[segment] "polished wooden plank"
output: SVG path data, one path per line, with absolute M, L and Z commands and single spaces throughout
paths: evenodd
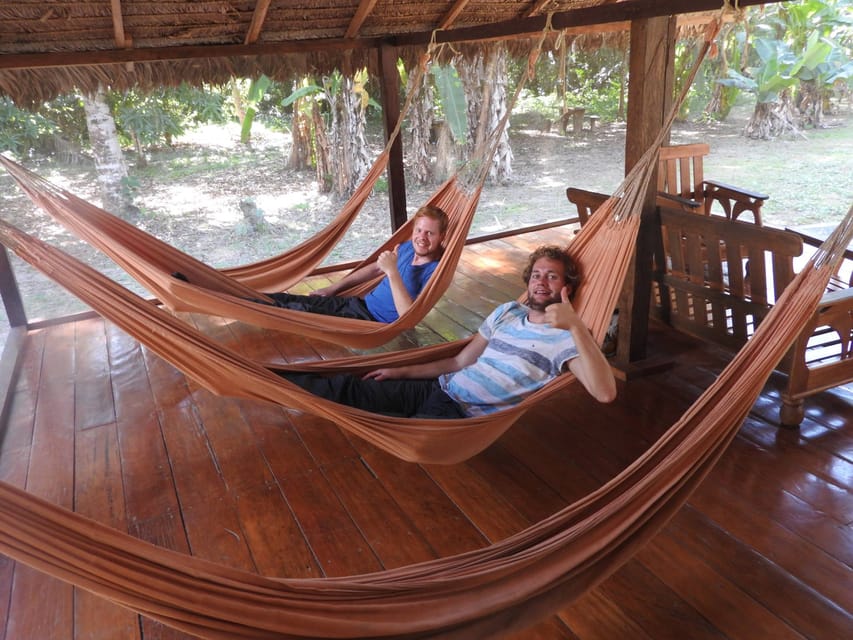
M 271 576 L 312 577 L 369 572 L 472 550 L 515 533 L 599 487 L 633 461 L 678 418 L 726 364 L 728 353 L 655 325 L 650 344 L 671 359 L 670 369 L 619 384 L 619 398 L 611 405 L 598 405 L 578 386 L 535 407 L 486 451 L 459 465 L 415 465 L 398 460 L 327 421 L 273 404 L 215 397 L 111 325 L 95 318 L 39 330 L 27 338 L 0 451 L 0 477 L 161 546 Z M 511 637 L 520 640 L 650 638 L 835 638 L 851 636 L 853 541 L 850 530 L 853 478 L 853 437 L 848 420 L 853 393 L 844 387 L 809 398 L 801 430 L 776 428 L 781 381 L 774 376 L 722 460 L 667 527 L 619 571 L 556 615 Z M 0 563 L 0 639 L 111 637 L 180 640 L 190 637 L 82 594 L 7 560 Z M 524 291 L 519 275 L 529 251 L 544 243 L 565 241 L 571 232 L 550 230 L 467 247 L 450 291 L 422 324 L 385 348 L 403 348 L 470 334 L 496 305 Z M 202 331 L 257 361 L 288 361 L 336 357 L 350 352 L 338 346 L 197 314 L 178 315 Z M 58 604 L 48 617 L 28 604 L 44 591 Z M 50 418 L 75 415 L 70 422 Z
M 39 381 L 30 460 L 25 486 L 27 491 L 69 509 L 74 507 L 73 498 L 74 476 L 73 457 L 67 454 L 74 451 L 74 421 L 67 418 L 74 415 L 74 324 L 68 324 L 47 328 L 43 358 L 46 364 Z M 13 578 L 7 633 L 7 638 L 73 638 L 74 611 L 74 589 L 69 585 L 22 565 L 17 565 Z M 50 607 L 31 606 L 34 602 L 50 602 Z

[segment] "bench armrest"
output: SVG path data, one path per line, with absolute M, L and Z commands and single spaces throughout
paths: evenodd
M 671 206 L 675 205 L 675 208 L 696 212 L 700 211 L 702 204 L 701 202 L 696 200 L 669 193 L 658 191 L 657 193 L 658 205 Z
M 769 195 L 763 194 L 758 192 L 754 192 L 732 185 L 714 180 L 705 180 L 702 185 L 709 185 L 728 192 L 761 201 L 762 203 L 769 198 Z
M 705 208 L 705 215 L 713 214 L 712 208 L 716 203 L 721 207 L 726 218 L 730 220 L 736 220 L 745 211 L 752 213 L 754 224 L 762 225 L 760 211 L 764 202 L 769 196 L 759 193 L 747 191 L 727 184 L 711 180 L 704 180 L 702 186 Z

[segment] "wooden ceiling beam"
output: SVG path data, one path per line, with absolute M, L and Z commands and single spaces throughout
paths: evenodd
M 350 23 L 345 34 L 345 38 L 350 39 L 355 38 L 358 34 L 365 21 L 375 7 L 377 0 L 361 0 L 355 14 Z
M 258 40 L 272 0 L 258 0 L 253 13 L 250 25 L 244 40 L 244 45 L 249 45 L 254 43 Z
M 378 48 L 384 41 L 378 38 L 349 40 L 345 39 L 330 39 L 310 41 L 292 41 L 281 43 L 269 43 L 245 45 L 203 45 L 139 48 L 120 50 L 98 50 L 79 52 L 70 52 L 35 54 L 0 54 L 0 69 L 28 69 L 58 67 L 91 66 L 129 62 L 141 63 L 206 58 L 295 54 L 328 51 L 342 51 L 367 48 Z
M 457 0 L 445 16 L 441 20 L 437 28 L 443 30 L 450 29 L 452 25 L 464 10 L 470 0 Z
M 720 0 L 637 0 L 632 2 L 611 3 L 580 8 L 553 14 L 551 18 L 551 27 L 555 30 L 589 26 L 697 12 L 720 10 Z M 436 42 L 485 41 L 527 36 L 541 32 L 546 27 L 548 16 L 530 16 L 532 17 L 472 27 L 466 27 L 437 32 Z M 421 33 L 399 34 L 395 39 L 397 46 L 424 45 L 431 40 L 432 34 Z M 761 4 L 774 4 L 785 0 L 739 0 L 738 6 L 742 7 Z
M 116 47 L 122 49 L 132 47 L 132 40 L 126 35 L 123 22 L 123 16 L 121 0 L 111 0 L 110 4 L 114 34 L 114 38 L 116 43 Z
M 550 4 L 551 0 L 537 0 L 531 8 L 524 13 L 524 17 L 527 18 L 540 14 L 545 7 Z
M 75 52 L 71 51 L 37 54 L 0 54 L 0 69 L 18 69 L 97 65 L 130 62 L 148 62 L 199 58 L 295 54 L 328 51 L 341 51 L 365 48 L 377 48 L 384 43 L 399 46 L 423 46 L 430 42 L 434 34 L 430 32 L 402 34 L 394 38 L 326 39 L 243 45 L 204 45 Z M 552 28 L 558 30 L 614 23 L 637 19 L 719 9 L 719 0 L 639 0 L 584 8 L 552 15 Z M 545 27 L 547 17 L 537 16 L 482 26 L 438 31 L 435 35 L 437 42 L 485 41 L 527 36 L 541 32 Z M 739 6 L 767 4 L 768 0 L 739 0 Z M 776 3 L 783 0 L 769 0 Z

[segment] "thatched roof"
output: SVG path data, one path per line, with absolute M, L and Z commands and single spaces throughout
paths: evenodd
M 423 48 L 434 34 L 438 40 L 464 41 L 498 39 L 539 32 L 549 20 L 553 27 L 577 32 L 596 31 L 595 24 L 614 24 L 630 19 L 720 8 L 721 0 L 30 0 L 18 1 L 4 0 L 0 5 L 0 92 L 21 104 L 35 104 L 72 90 L 90 91 L 101 85 L 116 89 L 206 82 L 223 83 L 233 76 L 253 77 L 262 72 L 274 78 L 288 78 L 302 71 L 324 72 L 347 65 L 362 66 L 371 62 L 379 45 L 399 46 L 409 51 Z M 756 4 L 757 0 L 745 0 L 739 4 Z

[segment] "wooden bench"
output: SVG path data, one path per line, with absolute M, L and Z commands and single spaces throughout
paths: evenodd
M 661 229 L 665 254 L 658 262 L 653 300 L 653 314 L 674 327 L 710 342 L 737 350 L 748 340 L 794 275 L 794 259 L 803 253 L 803 239 L 795 233 L 727 219 L 721 216 L 698 216 L 673 209 L 661 208 Z M 827 293 L 779 367 L 788 377 L 780 409 L 780 423 L 787 426 L 798 426 L 804 417 L 803 399 L 813 394 L 853 380 L 853 289 L 849 281 L 838 283 Z M 714 244 L 720 245 L 720 251 L 707 251 Z
M 804 399 L 810 395 L 853 380 L 853 251 L 848 250 L 837 274 L 831 279 L 827 291 L 809 322 L 795 342 L 789 355 L 787 370 L 789 376 L 787 385 L 783 392 L 780 422 L 787 426 L 798 426 L 804 418 Z M 820 241 L 803 234 L 798 234 L 807 245 L 819 246 Z

